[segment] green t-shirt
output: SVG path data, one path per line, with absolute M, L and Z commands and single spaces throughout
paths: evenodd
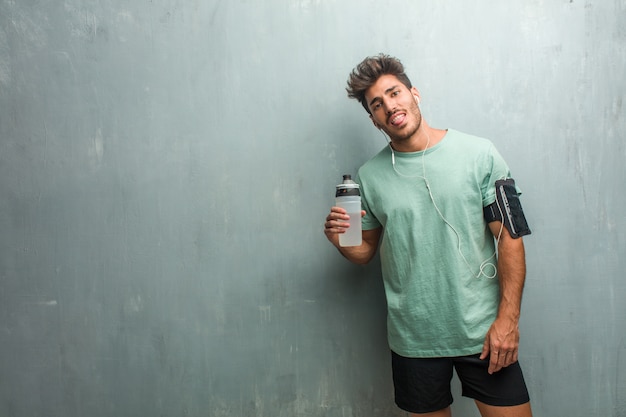
M 398 354 L 409 357 L 447 357 L 474 354 L 481 351 L 486 333 L 495 318 L 499 301 L 499 286 L 495 271 L 496 260 L 494 239 L 483 217 L 483 207 L 495 202 L 495 181 L 510 176 L 508 166 L 490 141 L 449 129 L 443 139 L 425 152 L 395 153 L 395 168 L 392 163 L 392 150 L 387 146 L 359 169 L 357 180 L 361 187 L 363 207 L 367 213 L 362 222 L 364 231 L 383 226 L 380 254 L 388 309 L 388 340 L 391 349 Z

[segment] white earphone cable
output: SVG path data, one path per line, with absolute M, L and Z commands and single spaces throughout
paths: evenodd
M 394 171 L 399 175 L 406 178 L 422 178 L 424 181 L 434 207 L 439 216 L 446 225 L 453 231 L 457 238 L 457 251 L 473 276 L 477 279 L 482 275 L 489 279 L 493 279 L 497 277 L 497 267 L 496 263 L 490 262 L 497 255 L 497 250 L 489 257 L 483 261 L 480 265 L 478 273 L 474 272 L 470 264 L 462 252 L 461 247 L 462 240 L 460 234 L 456 229 L 445 217 L 439 208 L 434 199 L 430 185 L 426 176 L 425 158 L 430 142 L 430 137 L 427 132 L 427 143 L 422 153 L 422 175 L 418 175 L 408 176 L 398 171 L 395 162 L 395 152 L 389 139 L 388 144 L 391 151 L 392 166 Z M 500 230 L 496 239 L 496 248 L 498 244 L 503 230 L 503 225 L 501 222 Z M 502 218 L 502 209 L 497 199 L 495 199 Z M 493 273 L 489 274 L 485 271 L 489 267 L 493 269 Z

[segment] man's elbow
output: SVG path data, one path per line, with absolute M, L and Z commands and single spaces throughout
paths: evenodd
M 353 262 L 356 264 L 361 265 L 365 265 L 369 263 L 373 258 L 373 254 L 368 256 L 357 259 L 356 258 Z
M 343 256 L 351 262 L 355 264 L 361 265 L 365 265 L 369 263 L 374 256 L 374 253 L 370 253 L 370 251 L 358 251 L 356 252 L 347 250 L 340 248 L 340 251 Z

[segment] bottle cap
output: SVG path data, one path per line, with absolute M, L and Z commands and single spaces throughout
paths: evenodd
M 359 185 L 352 180 L 350 174 L 346 174 L 342 176 L 344 181 L 336 186 L 336 197 L 349 196 L 360 196 Z

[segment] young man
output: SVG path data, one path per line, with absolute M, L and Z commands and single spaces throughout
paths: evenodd
M 357 99 L 369 114 L 374 126 L 389 136 L 390 144 L 360 168 L 356 180 L 360 184 L 363 204 L 362 219 L 362 245 L 354 247 L 339 247 L 338 235 L 346 231 L 349 217 L 342 208 L 332 207 L 325 224 L 325 233 L 329 241 L 350 261 L 361 264 L 369 263 L 380 245 L 381 263 L 388 308 L 388 339 L 391 350 L 396 405 L 415 416 L 450 416 L 451 395 L 450 384 L 454 367 L 461 381 L 463 395 L 474 399 L 483 417 L 532 416 L 527 390 L 518 361 L 520 307 L 525 277 L 525 259 L 522 235 L 531 232 L 511 225 L 496 197 L 496 182 L 510 177 L 509 168 L 490 141 L 454 131 L 431 128 L 423 118 L 420 109 L 420 93 L 410 82 L 399 59 L 382 54 L 364 59 L 351 73 L 347 89 L 349 97 Z M 499 214 L 496 220 L 485 215 L 487 208 Z M 518 198 L 513 184 L 514 195 L 508 195 L 513 199 Z

